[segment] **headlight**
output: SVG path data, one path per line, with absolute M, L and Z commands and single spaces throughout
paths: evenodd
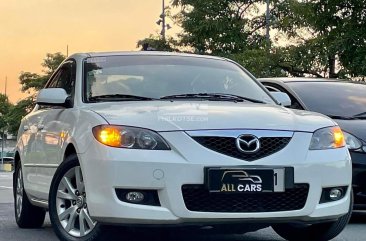
M 346 144 L 348 149 L 352 150 L 356 150 L 361 148 L 362 147 L 362 143 L 361 142 L 358 138 L 351 134 L 343 131 L 344 136 Z
M 340 148 L 345 146 L 345 141 L 344 136 L 341 130 L 338 126 L 334 126 L 336 127 L 331 127 L 320 129 L 314 132 L 310 145 L 309 149 L 312 150 L 320 150 L 327 149 Z
M 141 128 L 111 125 L 101 125 L 93 128 L 92 131 L 95 138 L 101 143 L 108 146 L 121 148 L 134 149 L 162 150 L 170 150 L 169 146 L 163 138 L 157 133 L 153 131 Z

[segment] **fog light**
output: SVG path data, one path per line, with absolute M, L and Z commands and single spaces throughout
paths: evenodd
M 157 206 L 161 206 L 160 203 L 157 190 L 151 190 L 131 189 L 121 189 L 117 188 L 119 189 L 115 189 L 118 199 L 123 202 L 132 203 L 138 205 L 146 205 Z
M 144 199 L 145 198 L 143 193 L 142 192 L 138 192 L 134 191 L 132 192 L 128 192 L 126 195 L 126 200 L 127 200 L 132 203 L 141 203 Z
M 330 202 L 341 200 L 343 198 L 344 198 L 347 192 L 348 187 L 346 186 L 341 186 L 337 187 L 333 187 L 323 188 L 319 204 Z
M 330 190 L 329 194 L 329 198 L 334 201 L 341 199 L 342 195 L 342 190 L 338 188 L 334 188 Z

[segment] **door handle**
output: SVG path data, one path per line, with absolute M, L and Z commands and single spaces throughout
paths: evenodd
M 28 125 L 24 125 L 23 128 L 24 131 L 28 131 L 29 130 L 29 126 Z
M 38 124 L 37 127 L 38 130 L 43 130 L 44 129 L 44 125 L 42 124 Z

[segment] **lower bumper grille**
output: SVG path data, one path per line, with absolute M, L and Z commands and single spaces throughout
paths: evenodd
M 204 185 L 183 185 L 182 190 L 184 201 L 187 209 L 191 211 L 202 212 L 229 212 L 227 213 L 236 212 L 272 212 L 287 211 L 300 210 L 305 206 L 309 190 L 309 184 L 295 184 L 294 188 L 288 189 L 284 192 L 280 193 L 274 193 L 238 194 L 229 194 L 211 193 L 206 189 Z

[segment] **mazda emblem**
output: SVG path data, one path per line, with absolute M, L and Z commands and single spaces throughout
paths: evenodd
M 250 154 L 258 152 L 260 148 L 260 142 L 258 138 L 258 137 L 255 136 L 250 134 L 245 134 L 238 136 L 236 140 L 236 145 L 239 151 L 245 153 Z

